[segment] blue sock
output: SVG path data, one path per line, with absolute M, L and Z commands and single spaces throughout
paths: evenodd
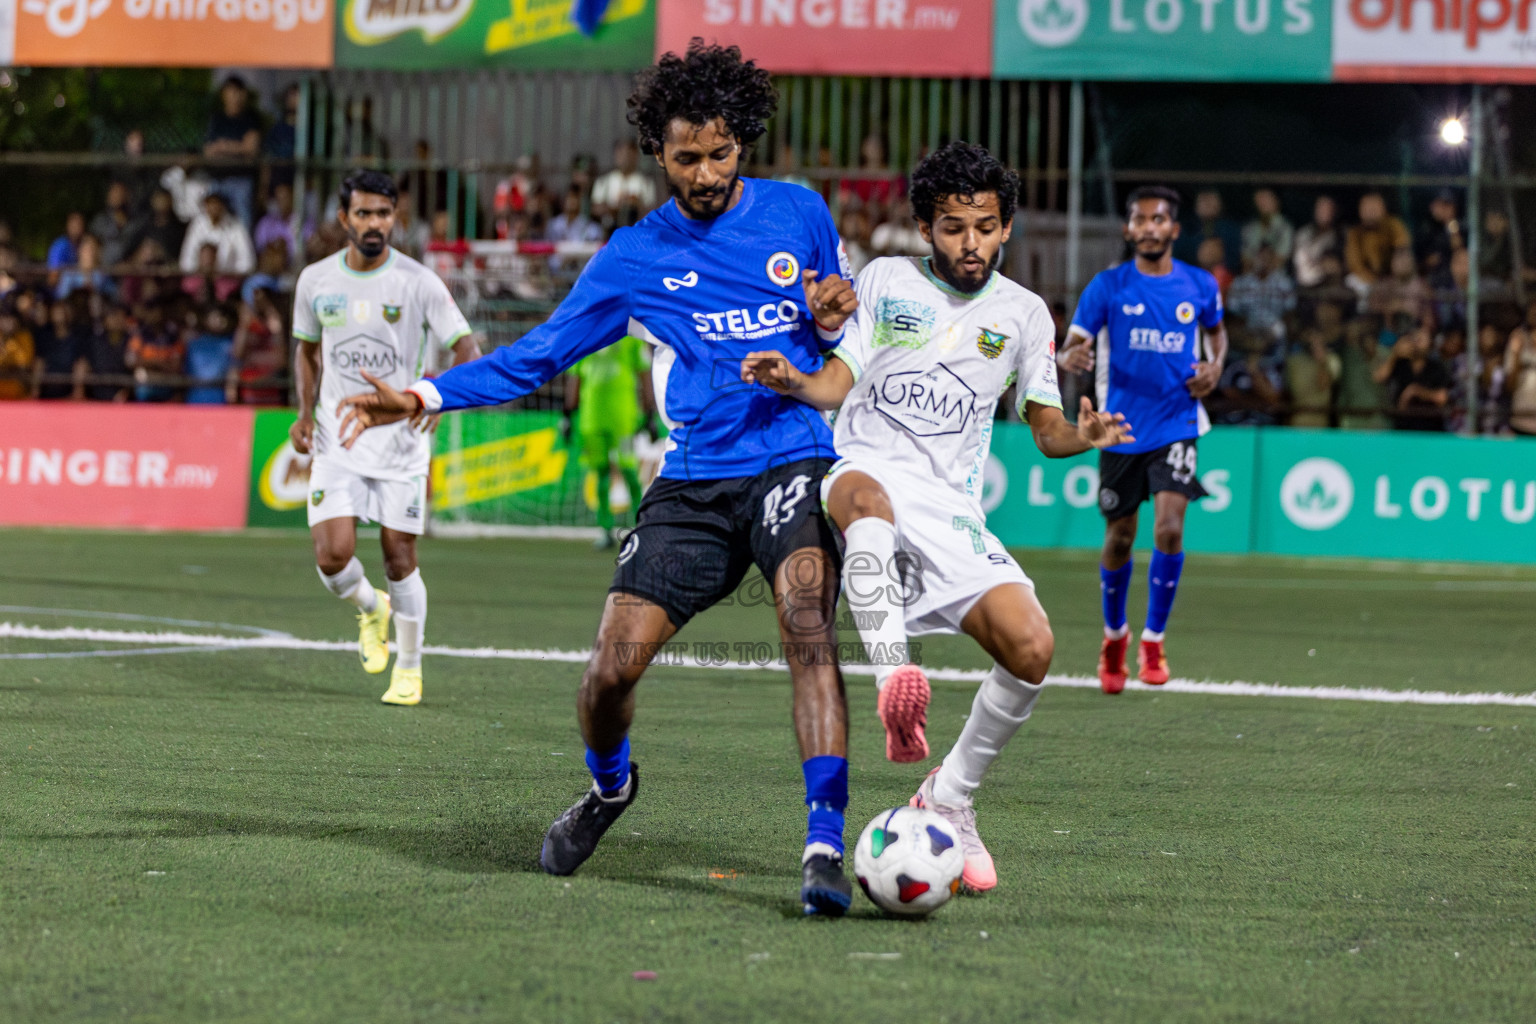
M 1119 569 L 1111 570 L 1101 566 L 1101 592 L 1104 623 L 1107 629 L 1117 631 L 1124 629 L 1126 625 L 1128 592 L 1134 565 L 1132 559 Z
M 606 752 L 597 752 L 588 747 L 586 755 L 586 762 L 599 789 L 602 796 L 610 798 L 618 794 L 628 782 L 630 771 L 630 745 L 627 735 L 618 746 Z
M 1184 560 L 1184 553 L 1168 554 L 1154 549 L 1149 570 L 1149 602 L 1146 623 L 1146 630 L 1159 634 L 1164 633 L 1174 600 Z
M 806 844 L 819 843 L 827 844 L 841 854 L 844 850 L 844 813 L 848 800 L 848 760 L 843 757 L 826 755 L 809 758 L 802 765 L 806 790 L 806 803 L 808 808 Z

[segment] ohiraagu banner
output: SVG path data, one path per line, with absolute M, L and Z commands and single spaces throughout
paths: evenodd
M 0 0 L 0 66 L 123 66 L 324 68 L 332 64 L 334 15 L 331 0 Z M 14 18 L 14 42 L 6 37 L 8 13 Z
M 1378 81 L 1463 81 L 1536 82 L 1536 33 L 1530 0 L 1334 0 L 1333 71 L 1335 80 Z
M 761 65 L 777 73 L 822 73 L 842 75 L 986 77 L 992 68 L 992 0 L 658 0 L 656 53 L 684 51 L 693 36 L 738 46 Z
M 656 20 L 650 0 L 611 0 L 592 38 L 581 34 L 571 18 L 572 0 L 337 0 L 336 64 L 341 67 L 416 69 L 504 66 L 522 70 L 634 70 L 651 62 Z
M 1329 0 L 998 0 L 995 11 L 994 74 L 1001 77 L 1113 80 L 1328 81 L 1331 73 Z

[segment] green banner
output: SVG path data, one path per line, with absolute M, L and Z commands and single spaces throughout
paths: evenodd
M 289 441 L 289 429 L 298 417 L 294 410 L 258 410 L 255 415 L 251 465 L 251 484 L 248 499 L 248 526 L 273 527 L 307 527 L 306 503 L 309 491 L 309 458 L 296 454 Z
M 652 62 L 655 31 L 654 0 L 613 0 L 593 38 L 582 35 L 570 18 L 571 0 L 337 0 L 336 65 L 340 67 L 403 69 L 458 69 L 476 67 L 508 67 L 521 71 L 546 70 L 633 71 Z
M 983 507 L 988 510 L 988 528 L 1006 544 L 1030 547 L 1099 547 L 1103 544 L 1104 522 L 1098 506 L 1099 486 L 1098 457 L 1095 452 L 1069 459 L 1048 459 L 1039 453 L 1027 425 L 997 424 L 983 492 Z M 1220 552 L 1249 551 L 1256 464 L 1257 431 L 1251 428 L 1219 428 L 1199 440 L 1197 473 L 1211 496 L 1193 504 L 1187 519 L 1186 546 L 1193 550 Z M 1147 505 L 1138 525 L 1138 546 L 1151 547 L 1152 517 Z
M 995 6 L 994 73 L 997 77 L 1063 79 L 1156 80 L 1327 81 L 1332 77 L 1331 4 L 1325 0 L 999 0 Z
M 1518 440 L 1473 440 L 1444 435 L 1290 430 L 1263 431 L 1259 449 L 1260 470 L 1254 550 L 1285 554 L 1536 563 L 1536 443 Z

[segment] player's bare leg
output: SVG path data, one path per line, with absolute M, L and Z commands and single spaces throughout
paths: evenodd
M 829 553 L 818 548 L 802 548 L 788 555 L 775 572 L 774 590 L 781 635 L 793 685 L 793 714 L 807 790 L 808 828 L 803 858 L 801 900 L 806 912 L 840 917 L 851 904 L 852 888 L 842 869 L 842 835 L 847 799 L 847 754 L 848 720 L 846 696 L 837 660 L 836 605 L 839 584 L 837 570 Z
M 593 853 L 601 837 L 635 799 L 638 789 L 638 767 L 629 760 L 628 730 L 634 716 L 634 688 L 660 647 L 677 632 L 663 607 L 627 593 L 609 593 L 593 648 L 585 669 L 577 699 L 578 718 L 594 783 L 589 791 L 550 826 L 541 849 L 540 862 L 546 873 L 569 876 Z
M 422 695 L 421 655 L 427 609 L 427 593 L 418 568 L 416 549 L 416 535 L 382 526 L 381 543 L 388 583 L 389 605 L 394 619 L 397 653 L 390 686 L 381 699 L 385 704 L 418 705 Z
M 978 690 L 962 733 L 940 767 L 930 774 L 910 803 L 937 811 L 954 825 L 966 855 L 962 881 L 972 891 L 985 891 L 995 887 L 997 880 L 993 861 L 978 833 L 971 796 L 1004 746 L 1030 716 L 1054 653 L 1054 640 L 1049 621 L 1031 586 L 1012 582 L 990 589 L 962 620 L 961 629 L 976 640 L 993 658 L 995 663 Z
M 353 604 L 358 610 L 359 632 L 359 657 L 365 670 L 372 674 L 382 672 L 388 665 L 388 631 L 391 609 L 388 595 L 374 587 L 368 580 L 362 563 L 355 557 L 356 531 L 352 517 L 339 517 L 321 521 L 311 527 L 316 563 L 322 582 L 336 596 Z
M 875 670 L 879 715 L 887 731 L 886 758 L 896 762 L 917 762 L 926 758 L 930 751 L 924 733 L 931 690 L 922 668 L 908 662 L 902 580 L 897 569 L 897 534 L 890 500 L 881 484 L 865 473 L 849 469 L 835 476 L 827 500 L 828 513 L 845 535 L 844 591 L 869 661 Z
M 1106 525 L 1105 537 L 1101 560 L 1101 588 L 1105 635 L 1101 648 L 1098 671 L 1102 691 L 1107 694 L 1117 694 L 1123 691 L 1127 678 L 1125 663 L 1129 641 L 1126 617 L 1126 606 L 1132 570 L 1132 552 L 1138 525 L 1138 515 L 1133 511 L 1130 515 L 1109 521 Z
M 1160 685 L 1168 681 L 1169 671 L 1164 646 L 1164 636 L 1182 568 L 1184 522 L 1189 500 L 1187 496 L 1177 491 L 1160 491 L 1154 494 L 1154 551 L 1148 573 L 1149 601 L 1146 625 L 1142 633 L 1138 656 L 1140 679 L 1147 684 Z

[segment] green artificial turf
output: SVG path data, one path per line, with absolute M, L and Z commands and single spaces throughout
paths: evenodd
M 0 661 L 0 1020 L 271 1021 L 1521 1021 L 1536 1018 L 1536 708 L 1413 705 L 1054 688 L 988 778 L 977 807 L 1001 877 L 995 893 L 956 900 L 925 922 L 886 920 L 860 895 L 844 921 L 803 920 L 795 900 L 804 814 L 787 679 L 776 672 L 657 668 L 642 685 L 633 746 L 645 780 L 641 798 L 575 878 L 547 878 L 534 863 L 543 828 L 588 785 L 573 709 L 578 664 L 429 657 L 423 706 L 400 710 L 376 702 L 387 678 L 365 676 L 349 653 L 262 650 Z M 1191 556 L 1168 638 L 1175 676 L 1304 685 L 1531 692 L 1536 572 L 1486 567 L 1373 566 Z M 353 636 L 351 617 L 317 582 L 304 535 L 154 536 L 14 531 L 0 535 L 0 620 L 43 627 L 173 628 L 80 616 L 89 610 L 221 623 L 195 632 L 259 626 L 319 640 Z M 426 541 L 430 644 L 575 649 L 589 645 L 612 559 L 573 542 Z M 1097 577 L 1091 553 L 1021 552 L 1058 632 L 1057 672 L 1091 674 L 1097 650 Z M 849 841 L 876 812 L 906 800 L 927 767 L 887 764 L 870 682 L 849 676 L 854 723 Z M 708 612 L 680 636 L 683 641 L 769 641 L 776 633 L 766 608 L 735 606 Z M 970 706 L 969 685 L 936 682 L 928 736 L 942 754 Z M 923 647 L 928 665 L 984 666 L 969 640 L 937 638 Z M 117 644 L 4 638 L 0 655 L 100 650 Z M 1143 572 L 1133 592 L 1133 624 L 1146 591 Z M 382 583 L 373 540 L 364 557 Z

